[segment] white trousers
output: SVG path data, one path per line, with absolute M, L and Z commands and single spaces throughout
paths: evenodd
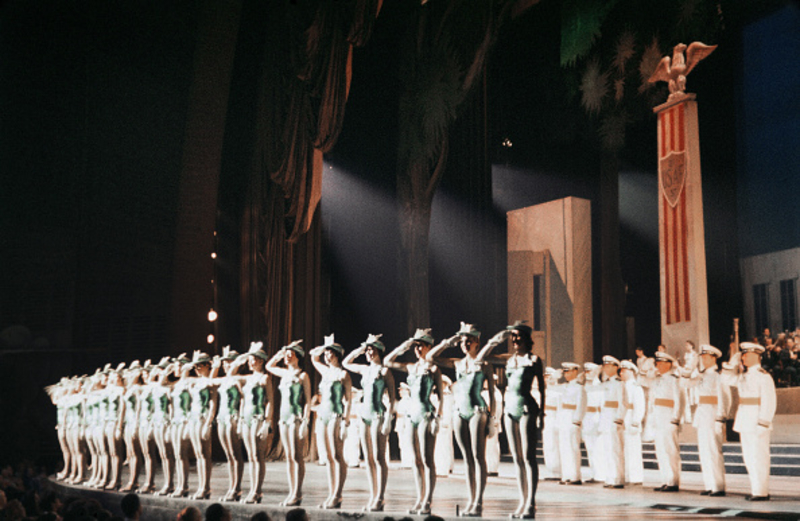
M 678 437 L 678 426 L 671 423 L 659 425 L 654 425 L 654 440 L 657 460 L 662 481 L 662 484 L 670 486 L 680 486 L 680 473 L 681 469 L 680 452 Z
M 743 459 L 751 482 L 751 495 L 756 496 L 765 496 L 769 495 L 769 481 L 771 460 L 770 457 L 770 441 L 771 431 L 763 428 L 759 428 L 754 432 L 740 432 Z
M 560 478 L 560 467 L 561 469 L 559 449 L 558 429 L 553 426 L 556 419 L 552 418 L 549 424 L 545 422 L 545 428 L 542 434 L 543 444 L 543 449 L 544 461 L 548 478 Z
M 639 484 L 643 482 L 643 469 L 642 446 L 642 436 L 641 432 L 631 433 L 626 432 L 624 438 L 625 468 L 625 481 L 629 483 L 635 483 Z
M 724 435 L 725 424 L 720 422 L 712 421 L 711 424 L 701 424 L 697 426 L 698 448 L 704 484 L 704 490 L 716 492 L 725 490 L 725 473 L 724 460 L 722 448 Z
M 591 471 L 591 479 L 602 482 L 605 481 L 604 461 L 602 457 L 602 449 L 600 445 L 600 438 L 598 434 L 591 434 L 583 433 L 583 441 L 587 451 L 587 457 Z
M 604 463 L 605 477 L 605 483 L 611 485 L 619 485 L 624 484 L 624 435 L 622 427 L 618 426 L 617 428 L 601 433 L 600 438 L 601 452 Z
M 568 427 L 561 426 L 559 429 L 559 445 L 561 469 L 560 475 L 562 480 L 569 481 L 581 481 L 581 461 L 580 444 L 581 434 L 580 427 L 576 425 L 571 425 Z

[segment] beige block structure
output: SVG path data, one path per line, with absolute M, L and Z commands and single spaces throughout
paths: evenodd
M 555 367 L 566 361 L 582 363 L 593 360 L 591 249 L 591 202 L 582 198 L 567 197 L 507 213 L 508 287 L 508 302 L 509 324 L 515 320 L 526 320 L 534 329 L 535 352 L 544 358 L 546 363 Z

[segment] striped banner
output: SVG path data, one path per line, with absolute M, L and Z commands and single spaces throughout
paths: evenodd
M 665 277 L 666 324 L 673 324 L 691 320 L 687 211 L 685 188 L 687 175 L 686 160 L 685 104 L 681 103 L 658 114 L 659 149 L 659 197 L 662 208 L 662 225 L 661 236 Z

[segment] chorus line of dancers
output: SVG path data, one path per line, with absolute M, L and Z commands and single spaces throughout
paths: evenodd
M 298 339 L 269 357 L 260 342 L 252 343 L 247 353 L 240 354 L 226 347 L 220 357 L 197 352 L 191 357 L 164 358 L 158 363 L 108 365 L 91 376 L 65 378 L 47 389 L 57 409 L 57 429 L 65 466 L 56 479 L 100 488 L 179 497 L 188 497 L 189 450 L 195 454 L 199 485 L 192 499 L 210 499 L 212 433 L 214 425 L 226 456 L 229 486 L 221 501 L 261 502 L 269 436 L 276 426 L 286 458 L 289 493 L 281 506 L 300 506 L 305 469 L 304 456 L 309 434 L 312 398 L 311 381 L 300 365 L 306 353 Z M 329 495 L 319 508 L 335 509 L 341 506 L 347 468 L 343 448 L 353 402 L 350 373 L 360 374 L 363 397 L 356 414 L 369 484 L 369 498 L 363 511 L 383 512 L 388 478 L 387 442 L 397 407 L 393 370 L 407 373 L 408 400 L 402 412 L 409 427 L 403 430 L 401 444 L 411 447 L 417 498 L 409 513 L 429 515 L 437 477 L 434 458 L 437 433 L 443 422 L 442 367 L 454 368 L 452 429 L 465 461 L 467 481 L 467 505 L 459 515 L 480 518 L 487 481 L 486 438 L 497 436 L 500 410 L 518 481 L 519 503 L 511 518 L 534 519 L 535 497 L 539 478 L 535 446 L 544 423 L 545 399 L 544 363 L 533 351 L 532 328 L 520 320 L 497 333 L 481 348 L 479 330 L 464 322 L 455 334 L 436 345 L 430 329 L 422 329 L 387 354 L 380 335 L 372 335 L 348 355 L 331 335 L 308 353 L 315 370 L 320 373 L 315 431 L 317 444 L 327 456 Z M 505 364 L 507 382 L 502 405 L 496 402 L 492 364 Z M 164 475 L 162 488 L 155 488 L 153 444 L 157 449 Z M 250 491 L 242 494 L 243 446 L 249 462 Z M 455 359 L 442 356 L 448 347 L 459 347 L 464 355 Z M 131 471 L 128 483 L 121 484 L 121 467 L 126 460 Z M 493 349 L 510 339 L 509 353 L 493 356 Z M 413 348 L 414 362 L 399 362 L 400 356 Z M 278 378 L 279 401 L 274 401 L 272 378 Z M 272 425 L 273 406 L 279 406 L 277 426 Z M 138 482 L 142 463 L 144 468 L 143 484 Z

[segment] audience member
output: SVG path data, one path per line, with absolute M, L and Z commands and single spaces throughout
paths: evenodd
M 219 503 L 215 503 L 206 508 L 205 514 L 205 521 L 231 521 L 231 515 L 229 510 L 224 507 Z
M 190 506 L 185 508 L 179 512 L 176 518 L 176 521 L 203 521 L 203 517 L 201 512 L 198 508 Z
M 262 511 L 255 514 L 250 518 L 250 521 L 272 521 L 267 513 Z
M 125 521 L 137 521 L 140 519 L 142 511 L 141 503 L 138 495 L 134 493 L 129 493 L 123 497 L 120 504 L 124 517 Z
M 287 512 L 285 517 L 285 521 L 309 521 L 309 519 L 306 510 L 302 508 L 293 508 Z

